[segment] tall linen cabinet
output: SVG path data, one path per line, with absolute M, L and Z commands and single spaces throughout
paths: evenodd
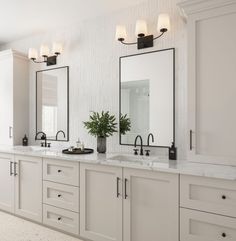
M 0 145 L 17 145 L 21 144 L 22 137 L 26 134 L 28 134 L 29 118 L 29 81 L 28 60 L 26 56 L 16 51 L 12 50 L 6 50 L 0 52 Z

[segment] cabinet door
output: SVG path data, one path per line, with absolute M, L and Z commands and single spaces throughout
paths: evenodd
M 121 182 L 122 172 L 122 168 L 116 167 L 93 165 L 85 164 L 81 164 L 80 169 L 80 231 L 80 236 L 89 239 L 99 241 L 122 241 L 122 199 L 121 190 L 122 186 Z
M 12 155 L 4 154 L 0 154 L 0 209 L 9 212 L 14 213 L 14 181 L 13 168 L 14 156 Z
M 9 55 L 4 55 L 0 54 L 0 145 L 12 145 L 13 143 L 13 90 L 13 60 L 11 56 Z
M 178 174 L 171 174 L 138 170 L 124 168 L 124 183 L 123 222 L 124 241 L 178 241 L 178 225 L 179 217 L 178 210 L 179 206 L 178 181 Z
M 42 158 L 33 157 L 19 156 L 15 156 L 16 169 L 15 188 L 15 213 L 20 216 L 39 222 L 42 222 Z

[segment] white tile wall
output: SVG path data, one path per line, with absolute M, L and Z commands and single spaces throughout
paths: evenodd
M 59 58 L 58 66 L 70 65 L 70 138 L 72 146 L 78 137 L 85 142 L 87 146 L 96 147 L 96 139 L 88 135 L 81 122 L 88 119 L 89 111 L 94 110 L 94 111 L 109 110 L 118 117 L 118 95 L 119 73 L 119 57 L 129 54 L 134 54 L 138 52 L 135 46 L 125 46 L 115 41 L 115 26 L 118 24 L 125 24 L 128 29 L 129 40 L 135 40 L 134 34 L 135 22 L 138 19 L 146 19 L 148 23 L 148 28 L 150 33 L 156 33 L 156 26 L 158 14 L 165 11 L 171 15 L 171 31 L 167 33 L 164 37 L 155 42 L 155 47 L 144 51 L 149 51 L 172 47 L 176 47 L 176 132 L 179 157 L 184 158 L 185 154 L 186 138 L 185 139 L 186 127 L 186 91 L 187 87 L 186 68 L 186 26 L 179 14 L 176 4 L 178 0 L 150 0 L 136 6 L 114 12 L 109 15 L 87 21 L 82 24 L 76 24 L 65 29 L 58 29 L 48 33 L 40 34 L 13 42 L 1 47 L 1 49 L 12 48 L 27 53 L 29 47 L 34 47 L 39 48 L 41 43 L 45 43 L 49 44 L 53 41 L 58 40 L 63 41 L 65 45 L 64 53 Z M 39 69 L 45 69 L 45 65 L 37 65 L 31 62 L 30 75 L 30 139 L 32 144 L 34 144 L 35 124 L 35 71 Z M 108 151 L 130 151 L 129 147 L 119 146 L 118 134 L 108 139 Z M 155 149 L 155 152 L 164 151 Z

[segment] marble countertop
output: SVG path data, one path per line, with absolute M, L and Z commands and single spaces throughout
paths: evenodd
M 12 147 L 0 146 L 0 153 L 5 153 L 9 154 L 31 156 L 45 158 L 49 158 L 53 159 L 94 164 L 107 165 L 138 169 L 164 172 L 182 174 L 190 175 L 223 179 L 236 181 L 236 166 L 231 166 L 208 164 L 197 163 L 188 161 L 181 160 L 175 161 L 168 160 L 167 157 L 155 156 L 145 157 L 135 156 L 130 154 L 124 153 L 116 153 L 100 154 L 96 153 L 84 155 L 73 155 L 63 154 L 61 149 L 51 148 L 43 148 L 35 146 L 30 147 L 26 147 L 18 146 Z

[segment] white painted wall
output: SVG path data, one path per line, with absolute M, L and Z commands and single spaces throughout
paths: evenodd
M 135 40 L 134 32 L 136 19 L 147 19 L 149 33 L 156 33 L 156 26 L 158 14 L 165 11 L 171 15 L 171 31 L 154 43 L 156 47 L 144 50 L 145 52 L 159 49 L 175 47 L 176 49 L 176 132 L 178 151 L 181 157 L 185 157 L 184 147 L 186 146 L 185 134 L 186 122 L 186 34 L 185 24 L 180 17 L 176 4 L 179 0 L 150 0 L 136 6 L 114 12 L 109 15 L 90 20 L 83 23 L 40 35 L 27 38 L 1 46 L 1 49 L 13 48 L 27 53 L 29 47 L 35 47 L 39 48 L 40 44 L 60 40 L 64 42 L 65 46 L 64 53 L 59 57 L 58 66 L 70 65 L 70 144 L 74 144 L 78 137 L 85 142 L 86 146 L 96 147 L 96 139 L 87 134 L 82 122 L 88 119 L 89 111 L 94 110 L 94 111 L 109 110 L 118 117 L 119 107 L 118 97 L 119 77 L 119 57 L 129 54 L 133 54 L 144 51 L 138 51 L 135 46 L 124 46 L 117 42 L 114 37 L 115 33 L 115 26 L 118 24 L 126 24 L 128 28 L 128 40 Z M 34 145 L 35 125 L 35 71 L 46 68 L 46 66 L 32 63 L 30 68 L 30 142 Z M 108 151 L 129 151 L 133 148 L 119 146 L 119 141 L 118 134 L 108 139 Z

